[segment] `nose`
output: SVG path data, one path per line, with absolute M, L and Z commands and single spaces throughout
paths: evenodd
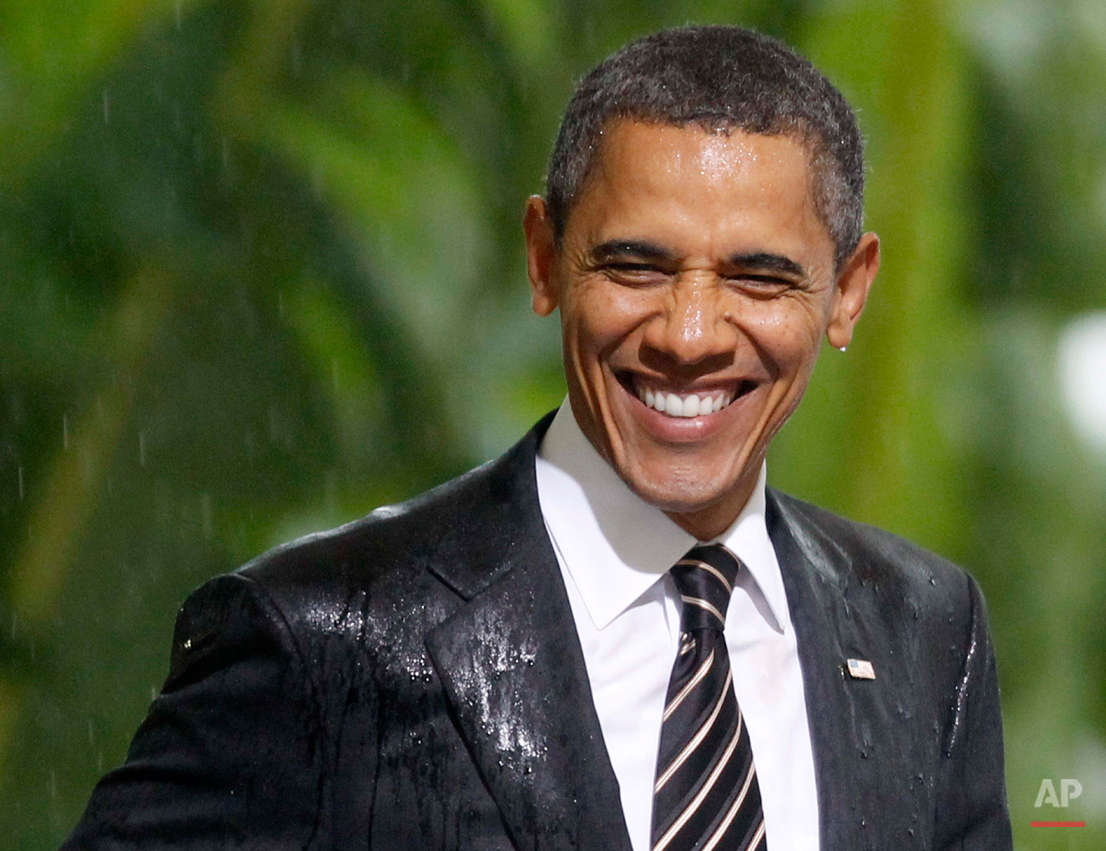
M 664 309 L 658 312 L 646 328 L 645 346 L 679 367 L 698 367 L 697 371 L 709 371 L 732 362 L 734 352 L 738 344 L 738 330 L 731 322 L 718 291 L 706 277 L 688 277 L 680 278 L 666 295 Z

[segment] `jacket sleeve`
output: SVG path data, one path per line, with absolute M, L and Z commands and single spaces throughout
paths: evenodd
M 946 733 L 943 754 L 942 781 L 937 800 L 935 848 L 950 851 L 1006 851 L 1013 847 L 1005 784 L 1002 725 L 995 657 L 986 626 L 986 609 L 982 594 L 975 582 L 969 578 L 970 616 L 962 674 L 953 697 L 952 718 Z
M 122 849 L 303 849 L 311 846 L 320 824 L 324 750 L 314 687 L 300 651 L 282 615 L 259 583 L 241 575 L 229 575 L 208 582 L 188 599 L 177 618 L 169 677 L 132 742 L 125 764 L 102 779 L 63 851 Z

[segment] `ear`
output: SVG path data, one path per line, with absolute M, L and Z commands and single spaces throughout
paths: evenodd
M 556 256 L 553 227 L 544 199 L 536 195 L 528 197 L 523 223 L 527 250 L 528 272 L 532 297 L 532 308 L 537 315 L 545 317 L 551 314 L 558 305 L 558 292 L 553 280 L 553 269 Z
M 834 305 L 826 333 L 828 341 L 836 348 L 844 348 L 851 340 L 854 328 L 862 313 L 871 287 L 880 266 L 880 247 L 878 235 L 868 232 L 862 236 L 856 248 L 838 275 Z

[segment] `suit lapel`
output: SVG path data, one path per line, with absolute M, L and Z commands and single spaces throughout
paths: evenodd
M 453 558 L 437 558 L 431 570 L 468 601 L 456 613 L 429 633 L 425 642 L 449 700 L 460 731 L 502 815 L 512 841 L 518 849 L 576 849 L 595 851 L 629 851 L 630 845 L 621 808 L 618 786 L 604 744 L 565 587 L 539 511 L 533 458 L 547 419 L 501 460 L 485 470 L 487 499 L 472 508 L 483 534 L 476 540 L 460 533 Z
M 767 517 L 769 533 L 777 553 L 797 641 L 814 756 L 821 828 L 821 851 L 847 851 L 880 846 L 875 824 L 865 824 L 864 811 L 879 797 L 878 782 L 870 764 L 871 724 L 878 724 L 865 707 L 872 697 L 857 694 L 858 689 L 872 690 L 876 683 L 850 680 L 844 673 L 847 658 L 865 658 L 871 639 L 849 606 L 849 556 L 824 536 L 818 526 L 796 509 L 798 504 L 769 489 Z

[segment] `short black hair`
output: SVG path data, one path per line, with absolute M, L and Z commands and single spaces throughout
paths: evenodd
M 813 203 L 834 244 L 838 270 L 859 243 L 863 225 L 863 142 L 853 110 L 838 90 L 810 62 L 780 40 L 733 25 L 673 28 L 635 40 L 603 61 L 579 83 L 562 120 L 548 169 L 546 200 L 557 243 L 561 242 L 569 215 L 592 170 L 605 126 L 619 118 L 676 126 L 695 124 L 710 132 L 742 131 L 755 134 L 793 136 L 803 142 L 810 152 Z

